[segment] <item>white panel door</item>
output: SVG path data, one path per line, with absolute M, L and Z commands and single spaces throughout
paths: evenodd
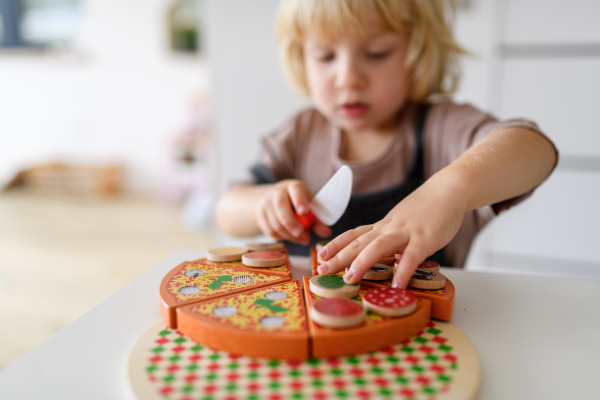
M 510 44 L 562 44 L 575 43 L 584 44 L 593 43 L 600 44 L 600 25 L 598 21 L 600 17 L 600 0 L 510 0 L 508 4 L 506 31 L 506 42 Z
M 503 118 L 525 116 L 537 122 L 545 133 L 554 141 L 563 156 L 577 156 L 600 157 L 600 58 L 529 59 L 511 59 L 504 62 L 503 90 L 501 106 Z

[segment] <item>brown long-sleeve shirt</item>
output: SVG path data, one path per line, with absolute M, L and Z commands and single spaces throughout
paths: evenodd
M 396 185 L 403 181 L 409 172 L 414 155 L 415 137 L 415 123 L 418 107 L 409 103 L 398 115 L 397 132 L 390 145 L 376 158 L 360 163 L 346 161 L 340 157 L 345 145 L 340 127 L 334 125 L 313 108 L 297 113 L 283 128 L 262 139 L 260 162 L 269 168 L 278 179 L 298 179 L 304 182 L 309 189 L 315 194 L 342 165 L 348 165 L 353 171 L 353 193 L 374 193 Z M 534 122 L 522 119 L 499 121 L 494 117 L 471 106 L 444 101 L 430 106 L 425 122 L 423 136 L 423 153 L 425 180 L 452 162 L 490 133 L 508 127 L 523 127 L 543 134 Z M 531 191 L 515 198 L 467 212 L 458 233 L 445 249 L 445 258 L 451 266 L 462 267 L 476 234 L 498 213 L 520 202 L 530 195 Z

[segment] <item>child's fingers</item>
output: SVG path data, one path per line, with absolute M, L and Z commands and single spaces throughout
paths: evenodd
M 304 228 L 295 216 L 292 209 L 292 203 L 287 191 L 283 191 L 278 193 L 273 200 L 273 209 L 279 224 L 281 225 L 282 229 L 286 231 L 286 235 L 291 239 L 296 239 L 304 232 Z
M 330 228 L 319 220 L 318 219 L 313 227 L 314 232 L 319 236 L 323 238 L 326 238 L 332 235 L 332 232 Z
M 408 237 L 397 236 L 391 237 L 388 235 L 382 235 L 375 237 L 369 238 L 365 234 L 365 238 L 368 244 L 355 258 L 350 265 L 344 276 L 344 280 L 348 283 L 353 284 L 359 282 L 367 271 L 374 265 L 384 256 L 394 253 L 398 249 L 399 245 L 408 241 Z M 372 236 L 375 236 L 374 231 Z
M 394 277 L 393 280 L 392 287 L 394 287 L 406 289 L 411 278 L 418 265 L 425 260 L 428 255 L 424 250 L 424 247 L 419 244 L 415 241 L 411 241 L 403 252 Z
M 321 259 L 325 261 L 330 260 L 334 256 L 342 249 L 343 249 L 349 244 L 372 229 L 372 225 L 363 225 L 365 226 L 360 226 L 354 229 L 349 230 L 338 236 L 328 243 L 318 254 Z
M 366 246 L 365 239 L 366 235 L 372 231 L 372 225 L 358 227 L 348 231 L 337 237 L 326 245 L 319 253 L 319 257 L 326 261 L 319 266 L 318 271 L 321 274 L 329 273 L 334 274 L 350 265 L 356 256 Z
M 279 233 L 275 231 L 271 225 L 264 209 L 261 212 L 257 213 L 257 223 L 261 231 L 266 235 L 273 238 L 279 241 L 284 239 Z
M 308 243 L 310 240 L 310 235 L 302 229 L 298 235 L 295 235 L 289 232 L 289 230 L 284 226 L 280 220 L 276 209 L 271 208 L 266 210 L 267 219 L 269 224 L 274 231 L 281 237 L 286 240 L 299 243 Z
M 309 192 L 305 185 L 300 182 L 301 181 L 296 181 L 287 186 L 287 191 L 290 199 L 295 211 L 300 215 L 304 215 L 310 211 L 309 204 L 310 204 L 309 197 Z

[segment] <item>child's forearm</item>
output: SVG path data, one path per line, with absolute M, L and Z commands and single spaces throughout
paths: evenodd
M 257 204 L 264 195 L 273 185 L 242 185 L 233 187 L 220 196 L 217 202 L 216 209 L 216 222 L 218 229 L 229 235 L 240 237 L 247 237 L 256 235 L 261 232 L 256 220 L 255 211 Z
M 556 163 L 557 157 L 556 151 L 552 144 L 543 136 L 533 131 L 523 128 L 506 128 L 491 134 L 460 157 L 454 162 L 438 172 L 429 179 L 427 183 L 443 185 L 458 198 L 466 211 L 512 198 L 527 192 L 538 185 L 550 174 Z

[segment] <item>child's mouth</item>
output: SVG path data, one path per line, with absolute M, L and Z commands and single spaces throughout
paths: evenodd
M 357 102 L 355 103 L 344 103 L 340 108 L 341 113 L 346 116 L 353 117 L 357 117 L 362 115 L 368 110 L 368 106 L 366 104 Z

